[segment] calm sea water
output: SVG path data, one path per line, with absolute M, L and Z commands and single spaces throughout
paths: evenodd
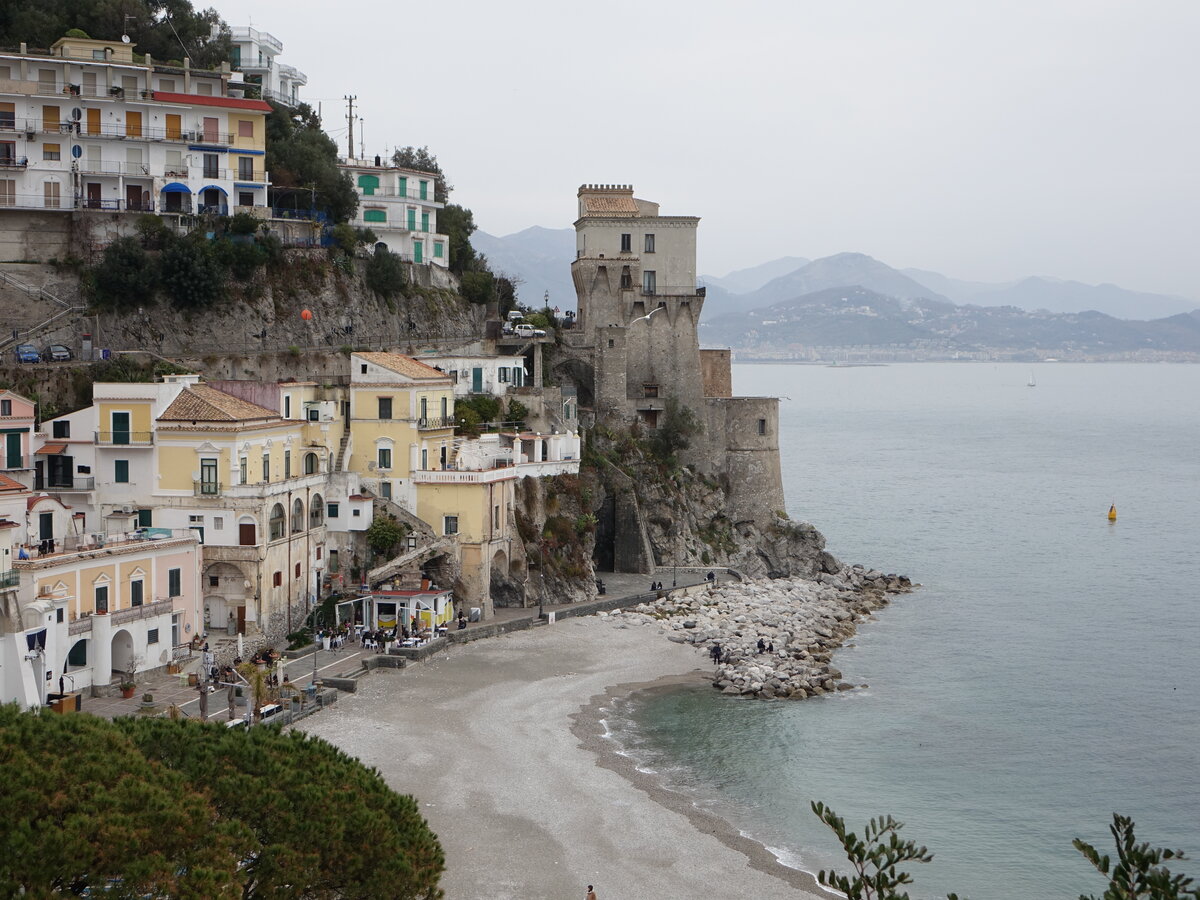
M 835 842 L 809 809 L 809 800 L 827 801 L 858 831 L 869 817 L 888 812 L 905 823 L 903 834 L 934 851 L 934 862 L 915 867 L 914 898 L 942 897 L 952 889 L 975 900 L 1067 898 L 1102 889 L 1102 881 L 1070 844 L 1075 836 L 1111 847 L 1107 827 L 1115 810 L 1135 818 L 1139 839 L 1184 849 L 1194 858 L 1176 869 L 1200 876 L 1200 366 L 922 364 L 881 367 L 735 366 L 735 391 L 747 395 L 783 395 L 780 438 L 789 514 L 818 525 L 838 558 L 909 575 L 924 586 L 878 614 L 834 660 L 849 681 L 871 685 L 867 690 L 796 703 L 734 701 L 708 688 L 682 690 L 626 707 L 610 723 L 637 758 L 797 866 L 812 871 L 844 861 Z M 1120 514 L 1114 526 L 1104 517 L 1112 501 Z

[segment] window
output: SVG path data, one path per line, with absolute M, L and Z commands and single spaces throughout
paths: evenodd
M 291 530 L 293 534 L 302 532 L 305 528 L 303 502 L 297 498 L 294 502 L 292 508 L 292 521 Z
M 458 516 L 445 516 L 443 533 L 447 535 L 458 534 Z
M 248 483 L 248 457 L 242 456 L 239 461 L 239 482 L 244 485 Z
M 168 596 L 172 598 L 177 597 L 182 595 L 181 584 L 181 568 L 173 568 L 168 571 Z
M 272 508 L 269 524 L 269 528 L 270 540 L 278 540 L 284 536 L 284 525 L 285 515 L 284 510 L 281 504 L 277 503 Z
M 656 272 L 652 270 L 645 270 L 643 273 L 643 293 L 652 295 L 656 293 Z
M 238 157 L 238 178 L 249 182 L 254 179 L 254 159 L 251 157 Z
M 43 183 L 43 207 L 53 209 L 61 207 L 61 187 L 59 183 L 54 181 L 47 181 Z
M 319 545 L 316 549 L 316 559 L 320 561 L 323 557 L 323 547 Z
M 245 137 L 254 138 L 254 124 L 253 120 L 238 120 L 238 133 L 239 137 Z
M 381 495 L 384 499 L 392 499 L 392 485 L 390 480 L 385 480 L 380 483 Z
M 380 447 L 377 452 L 378 456 L 377 461 L 378 468 L 383 469 L 390 469 L 392 464 L 392 451 L 390 448 Z
M 61 420 L 53 422 L 52 429 L 52 436 L 55 438 L 70 438 L 70 420 Z M 10 415 L 10 412 L 3 412 L 4 415 Z M 5 401 L 4 402 L 9 403 L 12 401 Z
M 11 206 L 15 205 L 15 180 L 11 179 L 0 179 L 0 207 Z M 15 145 L 5 142 L 0 142 L 0 165 L 7 161 L 12 161 L 16 158 L 12 153 L 7 151 L 6 147 L 10 148 Z
M 108 613 L 108 585 L 99 585 L 94 588 L 94 608 L 97 613 Z
M 356 508 L 357 509 L 354 509 L 352 513 L 352 517 L 360 517 L 361 515 L 361 510 Z
M 9 129 L 15 129 L 15 103 L 0 103 L 0 128 Z M 2 76 L 7 80 L 9 76 Z
M 620 235 L 620 253 L 631 253 L 631 248 L 632 238 L 631 234 L 625 233 Z
M 224 520 L 223 516 L 215 516 L 213 520 L 213 526 L 214 530 L 223 530 Z
M 200 493 L 203 495 L 215 495 L 219 493 L 219 488 L 217 474 L 218 460 L 214 458 L 202 458 L 200 462 L 201 470 Z
M 301 578 L 301 563 L 297 562 L 294 568 L 296 578 Z
M 360 365 L 360 374 L 367 374 L 368 370 L 368 365 L 364 363 Z
M 262 456 L 262 482 L 270 482 L 270 457 L 269 453 L 264 453 Z
M 378 399 L 378 418 L 381 420 L 390 420 L 392 417 L 392 398 L 386 398 L 382 397 Z
M 215 179 L 219 177 L 219 156 L 216 154 L 203 154 L 203 177 Z
M 284 413 L 283 418 L 287 419 L 291 418 L 291 395 L 284 395 Z
M 509 382 L 509 369 L 506 367 L 502 367 L 498 369 L 498 381 L 505 384 Z
M 314 453 L 307 453 L 304 458 L 304 474 L 313 474 L 317 473 L 319 468 L 317 455 Z
M 387 215 L 386 210 L 382 209 L 369 208 L 364 210 L 363 215 L 363 221 L 370 223 L 386 223 L 387 219 Z
M 307 415 L 308 422 L 319 422 L 319 408 L 315 407 L 308 408 Z
M 339 515 L 339 503 L 327 503 L 327 517 L 332 518 L 337 518 Z
M 434 242 L 434 250 L 433 252 L 434 258 L 439 258 L 439 259 L 444 257 L 444 246 L 442 242 Z
M 148 629 L 147 634 L 147 644 L 150 645 L 159 643 L 159 629 L 155 628 L 153 629 Z
M 757 433 L 760 435 L 765 435 L 767 432 L 767 419 L 758 419 L 757 424 Z
M 0 416 L 12 416 L 12 401 L 9 399 L 0 400 Z M 58 436 L 56 426 L 54 437 Z M 56 421 L 55 426 L 59 425 Z
M 291 477 L 291 450 L 285 450 L 284 455 L 284 479 Z
M 55 143 L 47 143 L 42 145 L 44 160 L 61 160 L 61 148 L 59 144 Z
M 64 620 L 64 609 L 60 607 L 56 611 L 56 622 L 61 624 Z
M 655 253 L 655 234 L 644 234 L 644 252 L 649 253 Z
M 141 607 L 144 603 L 144 582 L 141 580 L 135 580 L 130 582 L 130 603 L 131 607 Z
M 114 483 L 129 483 L 129 464 L 128 460 L 114 460 Z
M 429 182 L 426 180 L 419 180 L 419 193 L 420 199 L 424 200 L 428 199 L 428 186 Z
M 238 192 L 238 205 L 243 207 L 254 206 L 254 196 L 253 192 Z
M 493 508 L 493 529 L 499 530 L 500 525 L 500 506 L 496 504 Z
M 189 524 L 197 524 L 203 526 L 205 519 L 204 515 L 189 515 Z
M 209 576 L 209 586 L 214 588 L 219 586 L 219 576 Z
M 159 90 L 166 92 L 176 92 L 176 83 L 174 79 L 162 78 L 159 82 Z M 236 53 L 237 48 L 234 48 Z
M 282 585 L 282 571 L 276 571 L 273 576 L 273 586 L 278 587 Z

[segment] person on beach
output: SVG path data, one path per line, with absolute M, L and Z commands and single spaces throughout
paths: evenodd
M 585 896 L 585 900 L 597 900 L 597 896 L 594 890 L 592 885 L 588 884 L 587 891 Z
M 757 644 L 757 649 L 758 653 L 763 653 L 766 649 L 766 643 L 762 637 L 759 637 Z

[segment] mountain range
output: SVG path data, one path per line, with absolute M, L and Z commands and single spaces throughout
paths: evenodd
M 724 342 L 738 350 L 751 322 L 780 321 L 779 304 L 795 303 L 795 309 L 831 311 L 834 295 L 870 299 L 871 316 L 844 318 L 836 328 L 828 320 L 809 337 L 834 338 L 848 345 L 873 344 L 886 333 L 899 340 L 914 324 L 903 327 L 894 313 L 918 313 L 926 323 L 936 314 L 966 334 L 974 335 L 968 342 L 1007 341 L 994 347 L 1055 346 L 1039 343 L 1053 334 L 1070 346 L 1110 346 L 1103 337 L 1073 331 L 1074 326 L 1097 329 L 1126 349 L 1153 347 L 1185 351 L 1190 344 L 1191 323 L 1200 315 L 1200 304 L 1188 298 L 1130 290 L 1111 284 L 1092 285 L 1037 275 L 1004 283 L 966 281 L 916 268 L 897 269 L 862 253 L 841 253 L 813 260 L 794 255 L 717 276 L 701 275 L 697 281 L 707 289 L 701 325 L 705 344 Z M 540 307 L 548 295 L 551 305 L 566 309 L 575 306 L 569 265 L 575 254 L 574 230 L 535 227 L 501 238 L 480 231 L 471 237 L 474 248 L 488 257 L 494 269 L 521 278 L 520 299 L 529 306 Z M 1149 337 L 1133 323 L 1171 319 L 1162 336 Z M 913 340 L 943 340 L 936 330 L 910 334 Z M 1128 327 L 1099 324 L 1106 319 L 1128 322 Z M 877 298 L 897 302 L 896 308 Z M 1058 323 L 1047 332 L 1047 322 Z

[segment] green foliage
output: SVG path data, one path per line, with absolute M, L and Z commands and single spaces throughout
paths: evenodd
M 352 255 L 359 244 L 357 231 L 354 227 L 344 223 L 341 223 L 334 226 L 332 230 L 332 239 L 335 246 L 346 254 Z
M 197 234 L 173 243 L 163 251 L 160 260 L 160 281 L 162 289 L 177 307 L 190 310 L 197 310 L 213 305 L 223 297 L 225 284 L 224 273 L 211 244 Z
M 681 405 L 673 397 L 667 401 L 663 417 L 646 442 L 650 453 L 662 464 L 672 469 L 678 466 L 678 452 L 690 446 L 691 438 L 702 431 L 702 425 L 690 408 Z
M 526 314 L 525 321 L 537 328 L 545 329 L 553 326 L 549 316 L 543 313 L 537 312 Z
M 136 218 L 135 227 L 143 247 L 149 250 L 161 249 L 174 238 L 174 234 L 160 216 L 150 213 L 143 213 Z
M 479 268 L 477 255 L 470 242 L 470 236 L 477 230 L 471 210 L 455 204 L 448 204 L 437 214 L 438 230 L 448 236 L 449 269 L 459 275 Z
M 390 557 L 411 530 L 407 525 L 400 522 L 392 515 L 376 515 L 366 533 L 367 546 L 377 555 Z
M 455 419 L 462 424 L 461 430 L 466 433 L 478 434 L 481 427 L 493 425 L 501 420 L 501 407 L 498 399 L 489 395 L 480 394 L 465 398 L 456 399 L 454 409 Z
M 267 250 L 257 242 L 251 241 L 234 242 L 226 240 L 213 242 L 212 249 L 217 261 L 240 281 L 246 281 L 252 278 L 259 268 L 265 265 L 269 258 Z
M 867 824 L 862 840 L 847 830 L 843 819 L 819 802 L 813 802 L 811 806 L 813 811 L 836 835 L 854 871 L 852 876 L 840 875 L 832 871 L 819 871 L 818 880 L 822 885 L 841 891 L 850 900 L 908 900 L 908 892 L 899 892 L 899 888 L 912 882 L 912 877 L 906 872 L 896 870 L 899 865 L 912 862 L 925 863 L 933 858 L 926 848 L 908 840 L 901 840 L 897 834 L 903 825 L 889 816 L 876 818 Z M 958 900 L 955 894 L 949 894 L 947 900 Z
M 367 264 L 365 276 L 367 285 L 370 289 L 384 297 L 389 298 L 403 293 L 406 284 L 405 267 L 399 256 L 380 246 L 371 257 Z
M 250 849 L 242 855 L 239 875 L 246 897 L 441 898 L 437 884 L 445 865 L 441 846 L 421 816 L 412 797 L 395 794 L 378 773 L 320 739 L 263 726 L 245 731 L 187 721 L 120 719 L 115 723 L 147 758 L 205 788 L 220 822 L 235 823 L 251 833 Z
M 72 38 L 79 38 L 87 40 L 90 40 L 88 33 L 78 28 L 71 28 L 65 33 L 65 37 Z
M 398 149 L 393 153 L 392 160 L 393 164 L 401 167 L 423 172 L 434 174 L 434 200 L 444 204 L 453 186 L 449 185 L 436 157 L 430 153 L 427 146 L 419 148 L 410 146 Z
M 229 221 L 228 229 L 231 234 L 244 236 L 255 234 L 258 230 L 259 224 L 259 220 L 247 213 L 243 212 L 239 212 L 234 214 Z
M 251 830 L 238 821 L 219 817 L 213 804 L 191 778 L 172 767 L 153 764 L 115 724 L 95 716 L 34 715 L 9 704 L 0 708 L 0 743 L 5 770 L 5 789 L 0 795 L 0 895 L 9 896 L 77 895 L 90 888 L 93 895 L 117 898 L 153 896 L 234 898 L 242 894 L 237 862 L 253 848 Z M 109 887 L 108 878 L 121 879 Z
M 322 130 L 319 116 L 305 103 L 294 109 L 272 103 L 272 111 L 266 118 L 267 151 L 265 165 L 272 177 L 272 205 L 296 209 L 307 209 L 312 202 L 335 222 L 344 223 L 355 215 L 359 200 L 349 175 L 338 168 L 338 145 Z
M 39 0 L 35 3 L 7 3 L 0 5 L 0 46 L 15 47 L 24 40 L 32 48 L 48 49 L 53 42 L 66 35 L 78 37 L 91 35 L 100 40 L 119 40 L 123 33 L 129 33 L 140 55 L 150 54 L 157 63 L 181 57 L 184 47 L 194 69 L 215 69 L 230 58 L 231 43 L 228 27 L 214 9 L 196 10 L 188 0 L 105 0 L 83 3 L 72 0 Z M 218 27 L 215 37 L 211 32 L 214 25 Z
M 519 428 L 523 427 L 526 419 L 529 413 L 528 407 L 519 401 L 511 398 L 508 402 L 506 416 L 509 423 Z
M 495 278 L 490 271 L 468 271 L 461 276 L 460 294 L 469 302 L 482 305 L 487 303 L 496 297 Z
M 143 248 L 137 239 L 129 236 L 117 239 L 106 248 L 100 263 L 91 271 L 91 283 L 97 303 L 105 308 L 118 310 L 135 309 L 139 306 L 152 304 L 158 281 L 158 275 L 156 263 Z
M 1079 839 L 1073 841 L 1074 846 L 1110 883 L 1102 897 L 1081 896 L 1080 900 L 1181 900 L 1185 898 L 1200 900 L 1200 889 L 1191 887 L 1194 880 L 1181 874 L 1173 875 L 1160 863 L 1169 859 L 1186 860 L 1182 851 L 1150 847 L 1149 843 L 1136 843 L 1133 820 L 1114 813 L 1110 831 L 1115 841 L 1117 856 L 1116 864 L 1112 865 L 1108 856 L 1102 855 L 1091 845 Z

